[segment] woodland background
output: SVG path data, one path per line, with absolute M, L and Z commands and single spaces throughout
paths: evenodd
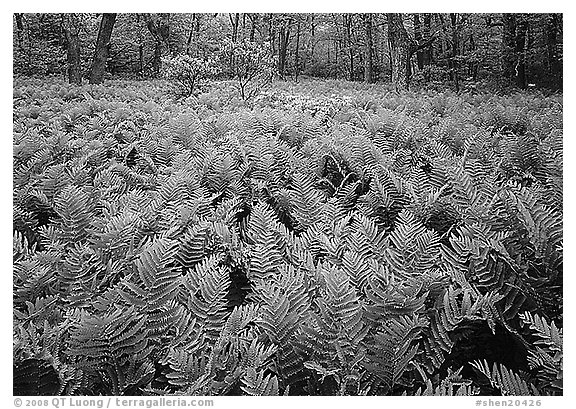
M 180 14 L 32 14 L 15 13 L 14 18 L 14 74 L 68 76 L 70 82 L 79 83 L 81 78 L 89 78 L 92 83 L 100 83 L 105 75 L 137 79 L 154 78 L 161 75 L 162 57 L 186 54 L 206 59 L 218 52 L 226 38 L 234 43 L 246 40 L 260 44 L 267 43 L 274 58 L 278 77 L 296 79 L 301 75 L 370 82 L 391 82 L 405 88 L 410 81 L 420 84 L 447 83 L 457 90 L 465 83 L 488 81 L 525 88 L 530 84 L 555 89 L 562 88 L 562 14 L 472 14 L 468 13 L 308 14 L 221 13 L 215 14 L 184 13 Z

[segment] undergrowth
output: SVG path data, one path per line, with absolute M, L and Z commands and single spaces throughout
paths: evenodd
M 508 95 L 417 92 L 397 94 L 381 84 L 370 86 L 337 81 L 306 81 L 300 84 L 280 83 L 248 103 L 230 93 L 226 82 L 212 84 L 211 91 L 182 101 L 171 98 L 164 82 L 111 82 L 106 86 L 70 86 L 55 80 L 16 79 L 14 83 L 13 221 L 14 393 L 25 395 L 168 395 L 403 395 L 562 395 L 562 96 L 518 93 Z

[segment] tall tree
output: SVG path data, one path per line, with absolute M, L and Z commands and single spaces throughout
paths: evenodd
M 191 24 L 190 30 L 188 38 L 186 45 L 186 53 L 189 54 L 191 46 L 193 41 L 197 44 L 200 30 L 200 20 L 201 14 L 197 13 L 192 13 Z M 195 51 L 198 53 L 198 50 Z
M 267 40 L 270 44 L 272 53 L 274 56 L 276 53 L 276 27 L 277 15 L 273 13 L 268 13 L 265 17 L 267 21 L 268 35 Z
M 549 72 L 553 78 L 558 78 L 561 82 L 562 72 L 562 66 L 558 50 L 559 48 L 559 33 L 562 23 L 562 14 L 552 13 L 547 18 L 547 25 L 546 29 L 547 37 L 547 44 L 548 64 Z
M 526 65 L 526 54 L 528 46 L 528 29 L 529 29 L 527 17 L 521 14 L 517 18 L 515 43 L 516 59 L 515 71 L 516 85 L 521 88 L 527 88 Z
M 231 26 L 232 32 L 231 34 L 232 42 L 237 42 L 238 38 L 238 33 L 239 23 L 240 13 L 229 13 L 228 15 Z
M 504 77 L 513 81 L 518 87 L 523 88 L 527 87 L 526 68 L 526 57 L 528 33 L 528 22 L 527 17 L 521 14 L 512 14 L 506 13 L 502 15 L 503 21 L 502 51 L 503 73 Z
M 410 59 L 414 48 L 413 41 L 409 38 L 404 26 L 402 14 L 398 13 L 387 13 L 388 29 L 388 36 L 391 59 L 392 82 L 395 86 L 396 90 L 404 89 L 408 89 L 411 72 L 410 69 Z
M 80 22 L 78 16 L 75 14 L 62 14 L 62 24 L 66 41 L 67 55 L 67 66 L 68 80 L 70 84 L 81 85 L 82 81 L 80 49 L 80 40 L 79 36 L 80 28 Z
M 259 19 L 259 15 L 256 13 L 249 13 L 248 15 L 251 21 L 250 35 L 249 38 L 252 43 L 255 39 L 255 34 L 256 32 Z
M 451 77 L 457 91 L 459 91 L 459 63 L 458 58 L 460 43 L 460 35 L 459 37 L 461 17 L 459 21 L 459 13 L 450 13 L 451 31 L 451 56 L 449 62 Z
M 513 79 L 515 74 L 515 69 L 516 57 L 515 53 L 516 45 L 516 14 L 508 13 L 504 13 L 502 16 L 503 24 L 502 45 L 502 49 L 501 53 L 502 57 L 502 73 L 505 78 L 509 79 Z
M 116 17 L 116 13 L 103 13 L 97 39 L 95 51 L 89 80 L 90 84 L 99 84 L 103 82 L 106 64 L 109 52 L 110 40 Z
M 431 13 L 425 13 L 423 19 L 423 37 L 424 41 L 428 41 L 429 43 L 422 48 L 422 60 L 424 66 L 432 64 L 433 60 L 433 49 L 431 37 L 431 17 L 432 17 Z
M 303 69 L 307 65 L 308 61 L 313 62 L 314 60 L 314 53 L 316 45 L 316 27 L 317 21 L 314 14 L 309 14 L 307 17 L 307 22 L 310 28 L 310 34 L 308 38 L 308 42 L 305 48 L 306 50 L 306 54 L 303 63 Z
M 281 78 L 284 78 L 287 58 L 286 60 L 288 45 L 290 40 L 291 28 L 293 21 L 292 16 L 289 16 L 282 18 L 281 23 L 279 28 L 278 45 L 278 71 Z
M 423 31 L 419 13 L 413 13 L 414 35 L 416 42 L 421 42 L 423 38 Z M 417 65 L 419 70 L 422 70 L 424 67 L 424 55 L 425 51 L 421 49 L 417 51 Z
M 372 14 L 363 14 L 363 20 L 365 32 L 364 73 L 364 81 L 368 83 L 373 82 L 373 45 L 372 22 Z
M 299 73 L 300 66 L 299 61 L 300 35 L 301 37 L 301 17 L 299 14 L 297 17 L 296 37 L 295 52 L 294 60 L 295 80 L 297 81 Z
M 151 14 L 147 15 L 147 26 L 155 41 L 154 53 L 152 61 L 152 65 L 154 74 L 156 76 L 160 75 L 161 64 L 161 60 L 164 48 L 167 48 L 170 52 L 170 46 L 169 42 L 170 30 L 169 13 L 161 13 L 157 14 Z
M 353 37 L 353 18 L 354 14 L 343 14 L 343 20 L 345 28 L 346 36 L 346 47 L 348 51 L 349 67 L 349 71 L 348 80 L 353 81 L 355 76 L 354 75 L 354 50 L 353 45 L 354 43 L 352 39 Z
M 19 47 L 20 46 L 22 45 L 23 37 L 24 30 L 23 15 L 22 13 L 14 13 L 15 18 L 16 22 L 16 29 Z

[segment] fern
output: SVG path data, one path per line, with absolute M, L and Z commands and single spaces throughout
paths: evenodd
M 17 396 L 57 395 L 61 388 L 61 382 L 57 373 L 53 366 L 45 360 L 30 358 L 15 364 L 14 371 L 13 394 Z
M 252 368 L 248 368 L 246 373 L 242 380 L 243 383 L 242 390 L 252 396 L 278 396 L 278 379 L 273 375 L 264 375 L 264 371 L 260 371 L 258 372 Z
M 470 380 L 463 379 L 460 373 L 462 368 L 454 372 L 449 369 L 449 375 L 441 381 L 435 388 L 429 379 L 426 379 L 426 388 L 424 389 L 420 388 L 415 394 L 415 396 L 470 396 L 477 395 L 479 391 L 476 387 L 472 386 Z
M 535 342 L 535 348 L 529 352 L 528 361 L 532 370 L 538 370 L 538 378 L 540 382 L 540 388 L 544 389 L 547 393 L 555 394 L 563 390 L 563 331 L 557 328 L 554 322 L 548 323 L 545 319 L 526 311 L 519 316 L 529 327 L 537 338 Z
M 61 239 L 70 244 L 79 241 L 85 240 L 91 233 L 91 225 L 93 221 L 92 212 L 92 203 L 88 195 L 82 189 L 72 186 L 68 186 L 55 198 L 55 209 L 61 219 L 60 229 Z
M 425 395 L 456 396 L 482 393 L 562 395 L 563 391 L 563 344 L 562 95 L 411 92 L 399 95 L 382 86 L 338 81 L 275 84 L 247 106 L 229 97 L 230 84 L 217 82 L 188 106 L 166 96 L 166 83 L 111 80 L 111 86 L 80 88 L 57 81 L 19 78 L 14 79 L 13 180 L 13 360 L 15 393 L 71 395 Z
M 147 337 L 146 324 L 145 318 L 135 312 L 135 308 L 131 308 L 123 310 L 119 308 L 103 316 L 98 317 L 81 314 L 77 323 L 71 332 L 69 355 L 76 358 L 80 368 L 87 372 L 94 372 L 108 388 L 108 393 L 119 395 L 129 392 L 132 388 L 144 385 L 146 381 L 153 373 L 153 368 L 147 358 L 150 353 Z
M 386 250 L 385 257 L 389 264 L 393 273 L 402 277 L 411 276 L 415 276 L 433 268 L 439 255 L 439 237 L 435 232 L 426 230 L 424 226 L 419 222 L 415 218 L 409 211 L 404 211 L 399 214 L 397 226 L 389 237 L 390 246 Z
M 492 386 L 500 390 L 504 396 L 516 396 L 521 395 L 525 396 L 534 395 L 539 395 L 538 390 L 531 384 L 523 379 L 516 373 L 504 367 L 506 366 L 493 364 L 491 369 L 487 361 L 477 361 L 471 364 L 490 380 Z
M 398 319 L 387 320 L 382 326 L 380 331 L 375 334 L 372 341 L 368 345 L 367 359 L 364 366 L 382 382 L 387 392 L 391 391 L 401 378 L 418 351 L 418 346 L 413 344 L 420 334 L 421 328 L 426 326 L 426 320 L 416 316 L 409 318 L 405 316 Z
M 206 335 L 209 340 L 214 341 L 223 325 L 226 318 L 226 309 L 227 303 L 226 298 L 230 282 L 230 278 L 227 269 L 218 265 L 219 259 L 215 256 L 211 256 L 198 265 L 184 277 L 184 286 L 187 292 L 186 302 L 189 308 L 203 324 Z

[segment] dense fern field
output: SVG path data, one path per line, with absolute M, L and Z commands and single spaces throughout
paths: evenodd
M 162 82 L 110 81 L 105 85 L 73 87 L 57 80 L 14 79 L 13 100 L 13 323 L 14 395 L 562 395 L 562 253 L 562 96 L 527 92 L 501 94 L 418 91 L 396 94 L 384 85 L 366 85 L 336 81 L 308 81 L 276 84 L 248 104 L 235 97 L 225 81 L 197 97 L 175 101 Z

